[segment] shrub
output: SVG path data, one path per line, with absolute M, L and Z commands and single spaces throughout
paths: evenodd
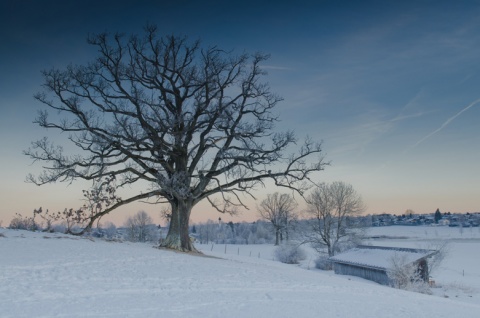
M 304 250 L 298 245 L 292 244 L 286 244 L 284 245 L 280 245 L 280 246 L 276 248 L 274 253 L 277 260 L 283 263 L 290 264 L 297 264 L 302 260 L 306 259 L 306 254 Z
M 20 214 L 16 213 L 16 215 L 11 221 L 9 227 L 10 229 L 21 230 L 28 230 L 33 231 L 37 230 L 37 226 L 34 221 L 35 220 L 31 217 L 24 217 Z
M 117 229 L 115 225 L 111 222 L 107 222 L 104 226 L 104 228 L 105 234 L 108 239 L 113 239 L 115 236 L 117 232 Z
M 333 268 L 333 263 L 329 260 L 327 255 L 323 255 L 321 256 L 315 260 L 315 266 L 317 269 L 326 270 L 332 270 Z
M 408 263 L 407 258 L 403 255 L 394 255 L 390 261 L 390 266 L 387 272 L 388 277 L 390 280 L 394 288 L 417 292 L 425 294 L 431 294 L 431 291 L 427 282 L 424 281 L 418 268 L 414 263 Z
M 51 227 L 53 228 L 53 232 L 64 233 L 66 233 L 67 229 L 66 222 L 63 222 L 59 224 L 55 224 Z

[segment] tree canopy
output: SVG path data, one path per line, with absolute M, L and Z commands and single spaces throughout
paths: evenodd
M 191 42 L 185 37 L 171 36 L 159 37 L 156 26 L 147 26 L 143 35 L 98 34 L 89 37 L 87 42 L 98 49 L 98 57 L 86 65 L 70 65 L 63 70 L 51 69 L 43 72 L 44 90 L 34 97 L 61 116 L 50 117 L 46 109 L 41 110 L 35 122 L 42 127 L 68 133 L 68 140 L 80 150 L 80 154 L 69 154 L 46 138 L 37 141 L 24 153 L 33 159 L 44 163 L 44 172 L 38 176 L 28 175 L 28 180 L 39 185 L 59 181 L 72 181 L 76 179 L 95 180 L 115 177 L 119 186 L 143 182 L 146 190 L 122 199 L 91 217 L 89 227 L 97 219 L 123 205 L 140 200 L 168 203 L 171 209 L 170 228 L 163 246 L 184 250 L 192 250 L 188 234 L 188 222 L 192 207 L 202 200 L 208 200 L 213 208 L 221 212 L 234 213 L 238 207 L 245 206 L 243 195 L 255 197 L 253 190 L 267 179 L 273 180 L 276 186 L 286 187 L 301 193 L 305 190 L 313 172 L 322 170 L 326 164 L 321 152 L 321 144 L 308 138 L 294 149 L 298 141 L 293 131 L 277 132 L 275 125 L 279 118 L 273 111 L 281 98 L 270 92 L 269 86 L 261 80 L 265 73 L 261 65 L 269 56 L 261 53 L 236 55 L 216 47 L 203 48 L 198 41 Z
M 365 209 L 362 198 L 355 190 L 352 185 L 340 181 L 336 181 L 329 184 L 325 183 L 320 183 L 308 197 L 307 201 L 309 208 L 306 213 L 312 217 L 309 221 L 309 231 L 306 235 L 306 241 L 310 242 L 320 253 L 325 247 L 329 256 L 333 256 L 338 251 L 356 244 L 362 238 L 364 225 L 349 219 L 362 213 Z

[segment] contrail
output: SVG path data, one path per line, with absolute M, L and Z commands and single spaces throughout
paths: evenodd
M 440 131 L 444 128 L 452 121 L 464 112 L 471 108 L 472 107 L 476 104 L 480 102 L 480 98 L 476 100 L 470 104 L 453 116 L 445 121 L 440 127 L 423 138 L 411 147 L 414 148 L 423 142 L 427 139 L 434 135 Z

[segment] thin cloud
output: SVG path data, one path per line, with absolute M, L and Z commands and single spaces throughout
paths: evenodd
M 451 122 L 463 113 L 475 105 L 480 102 L 480 99 L 478 99 L 473 102 L 464 108 L 456 114 L 453 116 L 447 119 L 440 127 L 429 134 L 420 140 L 411 147 L 414 148 L 426 140 L 439 132 L 447 126 Z
M 413 98 L 408 101 L 396 117 L 390 120 L 390 122 L 393 122 L 402 121 L 406 119 L 414 118 L 423 116 L 424 115 L 428 113 L 424 111 L 420 111 L 412 112 L 418 109 L 422 104 L 421 100 L 425 97 L 426 93 L 424 88 L 421 88 L 415 95 Z
M 394 122 L 401 121 L 406 119 L 420 117 L 424 115 L 426 113 L 424 112 L 418 112 L 413 114 L 407 115 L 400 115 L 391 120 L 390 121 L 390 122 Z
M 285 70 L 290 71 L 288 70 L 293 70 L 293 68 L 280 66 L 270 65 L 263 65 L 260 67 L 264 69 L 277 70 Z

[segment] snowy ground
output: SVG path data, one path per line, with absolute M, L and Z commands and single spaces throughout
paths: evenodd
M 422 226 L 390 226 L 388 227 L 374 227 L 369 229 L 367 235 L 372 238 L 364 242 L 367 244 L 385 246 L 436 249 L 447 241 L 446 256 L 440 267 L 434 270 L 431 274 L 436 286 L 431 289 L 433 295 L 446 298 L 452 298 L 480 305 L 480 228 L 470 228 Z M 236 254 L 241 256 L 258 257 L 270 260 L 274 260 L 274 248 L 270 245 L 246 245 L 242 246 L 234 245 L 200 245 L 199 248 L 205 253 L 225 257 Z M 317 254 L 311 249 L 304 247 L 309 257 L 299 265 L 305 269 L 314 270 Z M 371 282 L 354 277 L 349 277 L 349 279 L 371 283 Z
M 199 245 L 206 254 L 224 258 L 203 257 L 158 250 L 146 244 L 117 243 L 71 237 L 66 235 L 38 233 L 0 229 L 0 271 L 0 317 L 276 317 L 450 317 L 479 317 L 480 305 L 476 291 L 472 293 L 473 301 L 466 297 L 438 297 L 397 290 L 359 279 L 334 274 L 313 269 L 313 262 L 310 258 L 300 266 L 282 264 L 273 260 L 272 248 L 268 246 L 227 246 L 227 255 L 224 246 Z M 457 282 L 473 289 L 469 282 L 479 280 L 478 252 L 479 242 L 472 237 L 471 243 L 453 242 L 460 245 L 450 254 L 460 259 L 449 258 L 439 275 Z M 471 278 L 464 282 L 457 279 L 459 267 L 465 267 L 465 278 L 472 269 Z M 472 260 L 466 259 L 467 255 L 475 255 Z M 396 239 L 383 239 L 392 243 Z

